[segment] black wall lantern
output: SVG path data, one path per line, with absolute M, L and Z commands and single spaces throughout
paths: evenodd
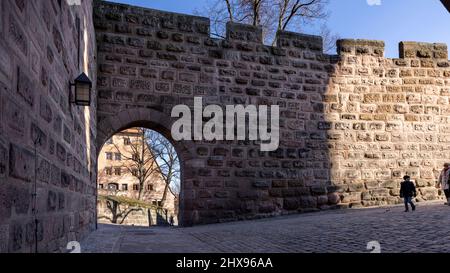
M 79 106 L 90 106 L 91 100 L 91 95 L 92 83 L 88 76 L 84 73 L 83 73 L 75 79 L 74 83 L 70 83 L 69 102 L 75 104 Z M 75 87 L 75 92 L 74 97 L 72 100 L 72 87 Z

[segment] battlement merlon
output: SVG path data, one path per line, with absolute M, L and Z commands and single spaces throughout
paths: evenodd
M 226 25 L 226 39 L 229 40 L 237 40 L 241 41 L 259 43 L 263 43 L 263 32 L 261 27 L 259 27 L 251 25 L 232 22 L 228 22 Z
M 277 34 L 277 43 L 276 43 L 278 47 L 290 47 L 319 52 L 323 53 L 323 38 L 320 36 L 304 34 L 286 31 L 279 31 Z
M 448 60 L 448 52 L 447 45 L 443 43 L 433 43 L 411 42 L 400 42 L 399 47 L 400 58 L 426 58 L 433 59 Z
M 413 42 L 405 41 L 399 43 L 399 57 L 402 59 L 409 58 L 413 59 L 417 58 L 421 59 L 425 59 L 448 60 L 448 52 L 447 45 L 443 43 L 433 43 Z M 337 40 L 337 54 L 342 55 L 346 54 L 353 55 L 370 55 L 378 57 L 384 57 L 384 53 L 385 45 L 384 41 L 374 40 L 347 39 Z
M 141 7 L 98 0 L 94 0 L 94 15 L 97 20 L 96 28 L 103 29 L 107 29 L 113 24 L 119 25 L 124 24 L 140 25 L 150 29 L 157 29 L 163 31 L 178 31 L 182 33 L 188 33 L 210 38 L 210 19 L 205 17 L 184 14 L 164 11 Z
M 95 23 L 97 29 L 113 31 L 114 26 L 121 29 L 122 25 L 130 24 L 133 25 L 140 25 L 145 29 L 153 29 L 162 31 L 186 33 L 207 39 L 211 38 L 210 25 L 211 23 L 209 18 L 170 12 L 97 0 L 94 0 L 94 15 L 97 19 Z M 411 58 L 427 59 L 443 61 L 448 61 L 448 52 L 447 45 L 442 43 L 402 42 L 399 44 L 400 59 Z M 277 34 L 276 48 L 290 48 L 297 49 L 319 53 L 323 53 L 323 38 L 320 36 L 304 34 L 286 31 L 279 31 Z M 376 57 L 384 57 L 385 47 L 384 41 L 374 40 L 352 39 L 342 39 L 337 41 L 337 52 L 338 56 L 345 55 L 370 55 Z M 232 22 L 226 24 L 226 40 L 232 40 L 250 43 L 263 44 L 263 31 L 261 27 Z
M 340 55 L 348 54 L 355 55 L 370 55 L 378 57 L 384 57 L 385 44 L 384 41 L 374 40 L 352 39 L 342 39 L 337 41 L 337 53 Z

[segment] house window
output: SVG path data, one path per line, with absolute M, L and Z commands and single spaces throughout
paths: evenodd
M 108 160 L 112 160 L 113 158 L 113 154 L 109 152 L 107 152 L 106 155 L 106 159 Z
M 128 191 L 128 185 L 126 184 L 122 184 L 122 191 Z
M 120 176 L 121 174 L 121 168 L 115 168 L 114 173 L 116 176 Z
M 97 185 L 99 186 L 99 189 L 103 189 L 104 187 L 104 185 L 102 184 Z
M 126 137 L 124 139 L 124 145 L 130 145 L 131 143 L 130 138 Z
M 138 176 L 138 170 L 137 169 L 133 169 L 132 171 L 132 175 L 136 177 Z
M 114 183 L 110 183 L 109 185 L 108 183 L 108 190 L 115 191 L 119 190 L 118 189 L 118 184 Z
M 147 190 L 149 191 L 153 191 L 154 189 L 153 185 L 147 185 Z
M 154 201 L 151 203 L 155 206 L 161 207 L 162 205 L 162 201 Z
M 135 191 L 139 191 L 139 185 L 138 184 L 134 184 L 133 186 L 133 190 Z
M 119 153 L 115 153 L 115 160 L 117 161 L 121 161 L 121 154 Z
M 108 176 L 112 175 L 112 168 L 105 168 L 105 171 L 106 175 L 110 175 Z

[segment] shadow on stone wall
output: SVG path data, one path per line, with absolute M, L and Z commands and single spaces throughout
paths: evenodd
M 92 18 L 92 1 L 82 1 L 82 5 L 69 6 L 66 1 L 24 1 L 2 0 L 0 4 L 0 218 L 0 252 L 21 252 L 28 253 L 39 252 L 65 252 L 68 241 L 80 240 L 95 228 L 95 155 L 96 107 L 82 108 L 69 103 L 69 84 L 82 72 L 88 74 L 94 82 L 95 90 L 96 66 L 94 55 L 96 51 L 95 36 Z

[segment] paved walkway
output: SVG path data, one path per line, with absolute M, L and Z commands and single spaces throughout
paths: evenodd
M 95 252 L 144 253 L 195 253 L 199 252 L 216 253 L 262 253 L 333 252 L 369 252 L 366 245 L 371 241 L 379 241 L 381 248 L 381 252 L 450 252 L 450 207 L 445 206 L 442 201 L 438 203 L 419 203 L 417 212 L 403 213 L 403 207 L 399 206 L 386 208 L 339 210 L 288 216 L 251 221 L 239 222 L 182 228 L 165 228 L 159 227 L 145 228 L 101 225 L 97 231 L 93 233 L 81 243 L 82 252 L 87 253 Z

